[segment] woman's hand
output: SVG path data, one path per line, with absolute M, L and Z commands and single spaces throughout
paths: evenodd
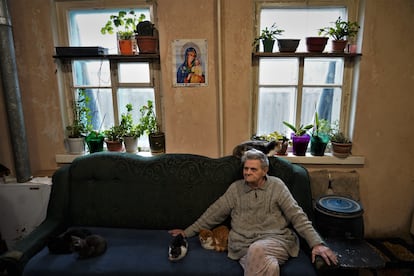
M 171 229 L 173 230 L 169 230 L 168 233 L 169 233 L 173 236 L 176 236 L 180 234 L 184 237 L 186 237 L 186 236 L 183 230 L 181 229 Z
M 335 253 L 328 247 L 321 244 L 317 245 L 312 248 L 312 262 L 314 263 L 317 255 L 321 256 L 328 265 L 331 265 L 331 263 L 335 265 L 339 264 L 338 263 L 337 257 Z

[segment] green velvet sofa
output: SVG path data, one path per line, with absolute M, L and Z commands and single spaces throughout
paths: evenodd
M 77 158 L 69 165 L 59 168 L 53 176 L 53 183 L 46 218 L 42 224 L 0 258 L 0 268 L 7 268 L 10 274 L 17 275 L 106 275 L 243 275 L 243 271 L 237 261 L 229 259 L 224 252 L 217 252 L 203 249 L 200 245 L 197 236 L 189 239 L 189 250 L 185 258 L 177 262 L 168 261 L 168 245 L 172 238 L 168 233 L 169 229 L 186 227 L 196 220 L 227 188 L 233 181 L 242 178 L 242 167 L 239 158 L 228 156 L 216 159 L 190 154 L 166 154 L 148 157 L 124 153 L 100 152 Z M 86 260 L 78 260 L 75 254 L 56 255 L 50 253 L 45 245 L 49 238 L 72 227 L 84 227 L 107 238 L 108 248 L 104 255 Z M 277 157 L 271 157 L 269 174 L 280 177 L 287 185 L 308 216 L 313 220 L 313 210 L 309 178 L 306 169 Z M 298 258 L 292 258 L 281 267 L 281 275 L 316 275 L 315 267 L 310 260 L 308 248 L 302 242 L 302 248 Z

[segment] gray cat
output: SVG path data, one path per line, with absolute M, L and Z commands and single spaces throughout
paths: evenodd
M 77 252 L 78 254 L 79 259 L 91 258 L 94 257 L 102 255 L 106 250 L 107 248 L 107 244 L 106 240 L 102 237 L 98 235 L 93 234 L 88 236 L 84 238 L 81 238 L 76 236 L 72 236 L 72 247 L 71 247 L 73 252 Z

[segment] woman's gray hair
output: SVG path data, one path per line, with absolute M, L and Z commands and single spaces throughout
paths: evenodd
M 269 161 L 266 155 L 261 151 L 255 149 L 251 149 L 246 151 L 245 151 L 241 159 L 242 163 L 244 164 L 246 160 L 259 160 L 261 164 L 262 169 L 270 167 L 269 166 Z

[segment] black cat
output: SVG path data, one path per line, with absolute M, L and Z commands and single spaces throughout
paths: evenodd
M 70 229 L 56 237 L 51 238 L 47 244 L 48 249 L 51 254 L 68 254 L 72 253 L 72 236 L 75 236 L 81 238 L 85 238 L 93 233 L 87 229 L 79 228 L 75 228 L 77 229 Z
M 169 246 L 168 257 L 170 261 L 177 261 L 183 258 L 187 254 L 188 248 L 188 243 L 186 239 L 180 234 L 176 236 L 175 236 L 171 242 Z
M 236 146 L 233 150 L 233 156 L 240 158 L 242 157 L 245 151 L 252 149 L 256 149 L 261 151 L 265 154 L 269 156 L 271 156 L 275 154 L 279 147 L 279 143 L 276 141 L 270 141 L 270 142 L 258 140 L 251 140 L 242 143 Z
M 0 165 L 0 177 L 2 177 L 10 175 L 10 169 L 1 164 Z
M 90 258 L 102 255 L 106 251 L 107 247 L 107 243 L 105 239 L 101 236 L 93 234 L 94 235 L 90 235 L 85 238 L 81 238 L 76 236 L 72 236 L 72 251 L 78 253 L 78 257 L 79 259 L 83 259 Z

